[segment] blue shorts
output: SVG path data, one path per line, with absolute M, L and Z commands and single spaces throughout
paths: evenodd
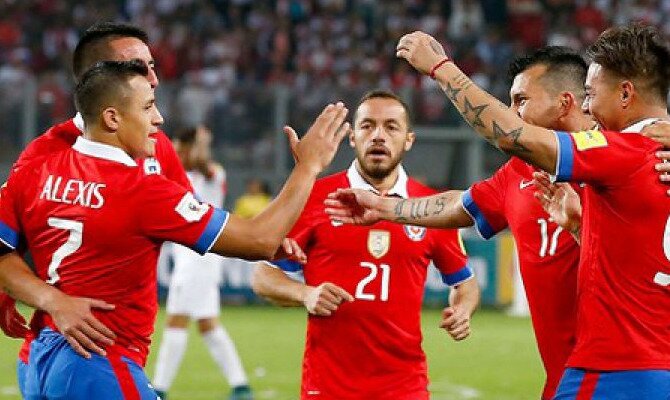
M 104 400 L 154 400 L 158 399 L 143 370 L 138 364 L 126 357 L 109 355 L 105 357 L 95 354 L 88 360 L 75 353 L 62 335 L 46 327 L 31 344 L 29 361 L 28 365 L 19 361 L 17 370 L 20 389 L 24 398 L 28 400 L 85 400 L 89 399 Z
M 616 371 L 595 371 L 571 368 L 566 368 L 556 393 L 554 400 L 670 400 L 670 370 L 638 370 Z

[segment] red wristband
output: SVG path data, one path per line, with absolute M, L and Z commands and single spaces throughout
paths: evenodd
M 432 67 L 429 74 L 430 78 L 435 79 L 435 74 L 437 70 L 438 69 L 446 63 L 451 61 L 451 59 L 449 57 L 445 57 L 445 58 Z

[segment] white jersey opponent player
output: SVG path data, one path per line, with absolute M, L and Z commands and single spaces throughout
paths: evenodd
M 166 243 L 163 248 L 164 252 L 171 254 L 174 263 L 167 300 L 167 319 L 158 355 L 153 383 L 158 394 L 164 399 L 173 382 L 182 360 L 187 346 L 188 324 L 191 319 L 197 321 L 199 331 L 211 355 L 232 388 L 229 400 L 244 400 L 252 398 L 247 377 L 234 344 L 227 331 L 219 322 L 220 302 L 219 289 L 224 258 L 213 254 L 199 255 L 188 248 L 178 244 Z M 175 138 L 174 145 L 196 194 L 200 200 L 218 206 L 223 206 L 226 192 L 226 173 L 221 165 L 212 161 L 210 155 L 211 133 L 205 126 L 185 128 Z

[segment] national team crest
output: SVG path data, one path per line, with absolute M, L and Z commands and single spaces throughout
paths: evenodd
M 368 239 L 367 244 L 368 250 L 372 256 L 378 259 L 382 257 L 387 254 L 390 248 L 390 232 L 382 230 L 370 230 L 368 235 Z
M 427 230 L 425 227 L 422 227 L 410 225 L 404 225 L 404 230 L 409 239 L 416 242 L 423 240 L 426 234 Z

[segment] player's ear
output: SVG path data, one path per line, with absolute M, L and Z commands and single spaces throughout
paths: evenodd
M 407 134 L 407 136 L 405 140 L 404 147 L 405 151 L 409 151 L 412 147 L 416 137 L 414 132 L 412 131 L 408 131 Z
M 108 130 L 114 131 L 118 130 L 119 124 L 119 116 L 116 108 L 112 107 L 106 107 L 102 112 L 102 118 L 105 128 L 110 129 Z
M 559 94 L 559 99 L 560 117 L 568 116 L 572 109 L 576 104 L 576 100 L 573 92 L 565 91 Z
M 627 108 L 630 104 L 633 95 L 635 91 L 635 87 L 632 81 L 625 80 L 620 83 L 620 99 L 622 108 Z

